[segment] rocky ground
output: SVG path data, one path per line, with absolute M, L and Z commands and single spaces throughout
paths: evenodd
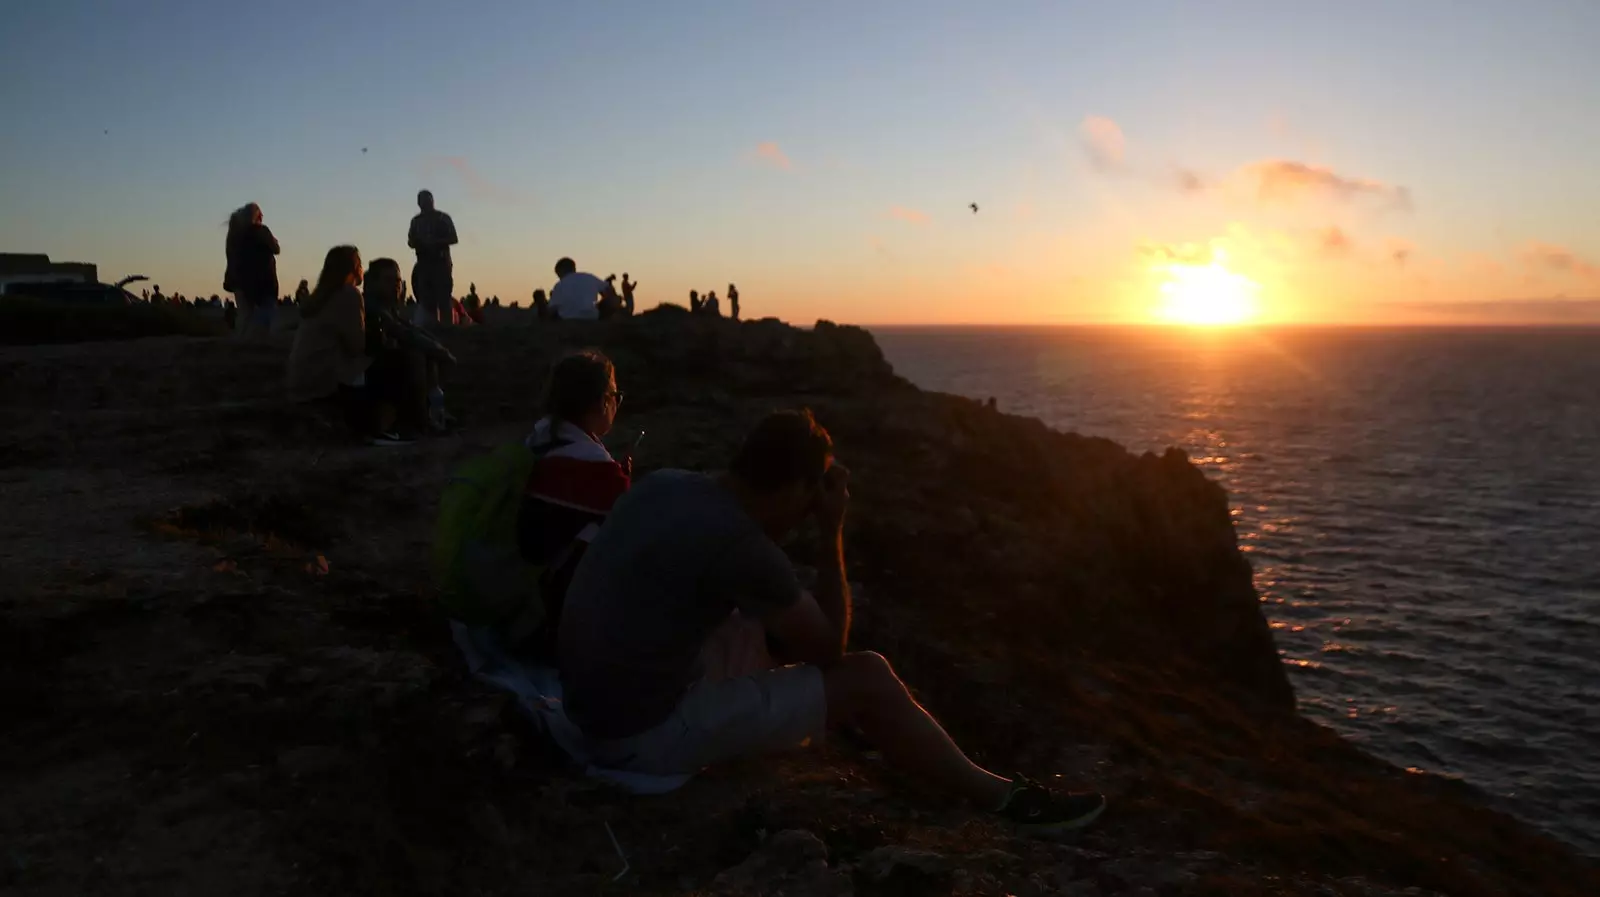
M 0 727 L 0 889 L 19 894 L 453 893 L 1201 895 L 1308 894 L 1596 895 L 1597 868 L 1446 780 L 1396 770 L 1299 717 L 1233 535 L 1223 493 L 1179 455 L 1133 457 L 1112 443 L 1062 434 L 954 397 L 922 393 L 895 376 L 862 330 L 694 320 L 664 311 L 616 325 L 496 326 L 453 332 L 449 394 L 464 431 L 401 449 L 360 448 L 279 398 L 286 345 L 185 337 L 0 350 Z M 449 467 L 528 428 L 541 367 L 560 346 L 599 345 L 615 357 L 627 398 L 620 426 L 647 429 L 640 465 L 717 468 L 749 423 L 774 406 L 812 405 L 855 473 L 847 553 L 862 594 L 855 645 L 887 653 L 918 694 L 985 763 L 1099 786 L 1114 802 L 1101 823 L 1070 843 L 1035 843 L 916 789 L 850 744 L 712 771 L 676 794 L 648 799 L 617 795 L 572 775 L 534 739 L 502 698 L 467 678 L 430 603 L 426 553 L 437 490 Z

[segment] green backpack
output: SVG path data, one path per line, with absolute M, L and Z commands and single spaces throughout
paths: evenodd
M 452 618 L 468 624 L 491 626 L 518 640 L 534 632 L 546 615 L 541 593 L 541 580 L 546 568 L 523 560 L 518 544 L 517 523 L 526 484 L 541 453 L 515 442 L 460 465 L 449 477 L 441 498 L 433 549 L 433 566 L 441 607 Z

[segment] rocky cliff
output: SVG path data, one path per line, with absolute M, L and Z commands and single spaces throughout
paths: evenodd
M 1478 801 L 1468 788 L 1390 768 L 1298 716 L 1219 489 L 1177 453 L 1144 456 L 913 386 L 896 376 L 864 330 L 822 324 L 806 332 L 774 322 L 705 321 L 664 310 L 618 324 L 532 326 L 521 316 L 447 336 L 461 362 L 449 375 L 449 398 L 466 425 L 461 434 L 403 449 L 354 448 L 279 397 L 285 346 L 186 338 L 0 351 L 0 482 L 8 512 L 0 523 L 0 634 L 7 735 L 0 749 L 0 883 L 24 893 L 333 891 L 443 893 L 642 891 L 649 893 L 1374 894 L 1415 887 L 1462 895 L 1600 893 L 1595 868 Z M 646 800 L 616 797 L 569 775 L 528 737 L 503 699 L 466 678 L 429 603 L 425 552 L 438 484 L 451 465 L 528 428 L 544 363 L 563 346 L 607 350 L 628 395 L 619 426 L 647 429 L 640 466 L 718 467 L 751 422 L 773 407 L 810 405 L 855 474 L 846 554 L 861 592 L 855 646 L 884 651 L 923 699 L 987 765 L 1054 772 L 1108 791 L 1114 809 L 1072 845 L 1021 842 L 986 820 L 917 792 L 849 744 L 710 772 L 676 795 Z

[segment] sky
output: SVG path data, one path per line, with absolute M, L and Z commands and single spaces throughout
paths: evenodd
M 0 248 L 97 263 L 103 280 L 146 273 L 168 293 L 220 293 L 226 216 L 255 201 L 284 247 L 278 266 L 285 293 L 317 272 L 326 249 L 343 242 L 411 264 L 404 238 L 421 187 L 456 221 L 455 282 L 512 303 L 549 284 L 560 255 L 599 275 L 631 273 L 642 308 L 737 283 L 747 315 L 872 324 L 1142 322 L 1160 319 L 1176 272 L 1211 269 L 1247 285 L 1259 321 L 1343 323 L 1600 319 L 1600 53 L 1600 4 L 1590 0 L 1351 0 L 1338 4 L 1246 0 L 1082 2 L 654 2 L 285 2 L 236 5 L 169 0 L 13 3 L 0 34 Z

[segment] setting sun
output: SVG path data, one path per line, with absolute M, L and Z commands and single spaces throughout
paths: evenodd
M 1226 258 L 1222 250 L 1217 250 L 1208 264 L 1169 263 L 1159 266 L 1164 279 L 1159 288 L 1164 300 L 1156 310 L 1157 317 L 1165 322 L 1202 326 L 1220 326 L 1244 324 L 1258 316 L 1257 293 L 1260 286 L 1247 277 L 1228 270 L 1224 265 Z

